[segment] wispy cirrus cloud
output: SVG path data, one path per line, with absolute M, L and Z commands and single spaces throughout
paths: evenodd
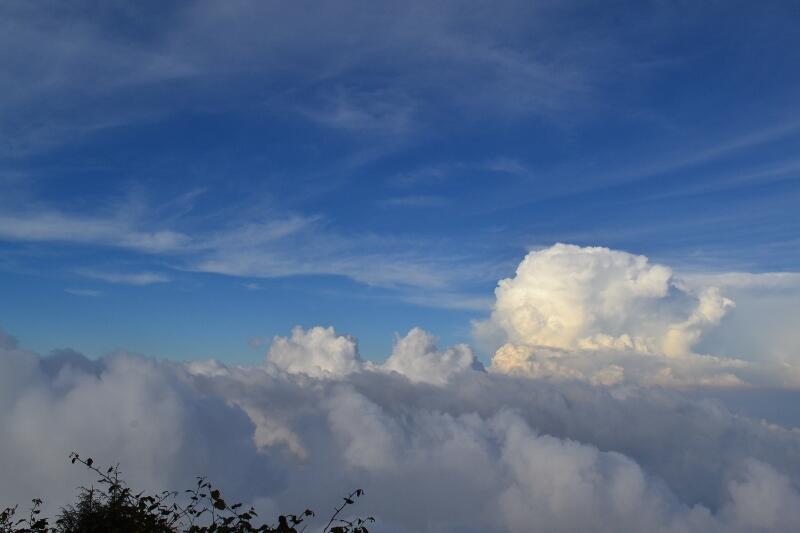
M 413 131 L 415 119 L 414 114 L 414 103 L 407 96 L 384 90 L 366 92 L 339 86 L 332 89 L 330 93 L 323 95 L 319 104 L 315 108 L 307 103 L 297 111 L 303 117 L 325 127 L 361 135 L 403 136 Z
M 703 273 L 690 272 L 682 274 L 682 278 L 690 285 L 714 285 L 719 287 L 741 289 L 795 289 L 800 288 L 800 272 L 763 272 L 759 273 L 743 272 L 707 272 Z
M 175 108 L 152 99 L 134 97 L 134 93 L 143 94 L 138 89 L 153 87 L 192 76 L 195 72 L 193 66 L 166 50 L 152 47 L 143 42 L 135 42 L 114 38 L 106 26 L 105 13 L 93 20 L 83 17 L 81 6 L 75 5 L 51 9 L 22 2 L 11 1 L 0 6 L 0 46 L 7 49 L 14 48 L 25 61 L 18 61 L 8 55 L 2 59 L 5 74 L 0 81 L 0 131 L 4 140 L 0 145 L 0 157 L 11 158 L 24 157 L 87 138 L 94 133 L 126 125 L 151 121 L 169 115 Z M 136 16 L 129 11 L 122 19 L 132 23 Z
M 399 297 L 404 301 L 425 307 L 477 311 L 485 312 L 491 309 L 493 302 L 492 298 L 479 294 L 472 294 L 464 292 L 428 291 L 417 291 L 409 292 L 407 291 Z
M 183 233 L 165 229 L 147 230 L 139 226 L 136 221 L 114 216 L 96 217 L 69 214 L 56 210 L 34 211 L 21 211 L 0 213 L 0 238 L 7 240 L 33 242 L 61 242 L 79 244 L 91 244 L 129 249 L 147 253 L 162 253 L 179 251 L 190 244 L 191 238 Z
M 93 289 L 79 288 L 65 288 L 64 291 L 65 292 L 72 295 L 84 297 L 92 297 L 92 298 L 101 296 L 103 294 L 102 291 L 97 290 Z
M 708 176 L 701 182 L 675 187 L 671 190 L 659 192 L 644 198 L 644 200 L 651 201 L 666 200 L 681 197 L 711 194 L 729 191 L 733 189 L 749 187 L 800 179 L 800 161 L 794 158 L 787 159 L 752 168 L 743 169 L 739 168 L 723 172 L 716 176 Z
M 137 286 L 144 286 L 161 283 L 165 283 L 171 281 L 170 277 L 162 273 L 145 271 L 143 272 L 116 272 L 80 269 L 76 272 L 82 276 L 93 279 L 115 284 L 121 284 Z
M 55 12 L 20 1 L 3 4 L 0 44 L 19 50 L 26 61 L 4 60 L 7 74 L 0 83 L 0 131 L 5 141 L 0 154 L 9 157 L 25 156 L 90 137 L 96 131 L 165 118 L 186 110 L 220 106 L 250 108 L 255 100 L 271 114 L 294 113 L 324 128 L 355 136 L 392 138 L 436 126 L 435 112 L 444 106 L 474 116 L 489 109 L 508 117 L 550 114 L 575 104 L 577 94 L 585 95 L 600 72 L 593 68 L 598 55 L 616 62 L 612 47 L 585 47 L 581 38 L 568 39 L 551 29 L 549 21 L 561 19 L 565 14 L 518 4 L 528 15 L 510 18 L 496 12 L 475 13 L 448 5 L 395 5 L 390 10 L 366 9 L 359 2 L 347 2 L 310 13 L 299 6 L 277 9 L 273 6 L 233 4 L 223 9 L 202 0 L 171 8 L 160 6 L 156 15 L 148 5 L 124 10 L 112 6 L 91 18 L 83 16 L 81 6 L 64 6 Z M 485 22 L 489 13 L 492 29 L 476 37 L 471 30 L 477 22 Z M 138 31 L 142 20 L 160 20 L 146 31 Z M 557 62 L 547 57 L 546 50 L 563 49 Z M 503 42 L 512 33 L 519 43 Z M 208 89 L 222 85 L 227 89 L 220 93 Z
M 379 201 L 377 204 L 383 207 L 398 207 L 421 208 L 426 208 L 442 206 L 448 203 L 448 199 L 442 196 L 430 195 L 411 195 L 407 196 L 401 196 L 384 199 Z
M 467 162 L 463 161 L 452 161 L 426 165 L 390 175 L 384 181 L 389 187 L 401 189 L 425 189 L 438 186 L 455 179 L 463 175 L 478 176 L 486 178 L 521 177 L 532 173 L 528 165 L 518 159 L 507 157 L 498 157 L 487 160 Z
M 748 158 L 764 147 L 776 148 L 785 143 L 792 145 L 800 138 L 800 121 L 784 120 L 778 124 L 761 122 L 745 131 L 733 129 L 722 134 L 716 131 L 713 136 L 705 135 L 689 145 L 684 142 L 666 144 L 653 153 L 642 159 L 640 154 L 615 154 L 613 161 L 580 161 L 575 164 L 570 162 L 553 171 L 545 187 L 528 172 L 529 179 L 520 181 L 501 191 L 496 191 L 496 198 L 487 203 L 489 209 L 496 211 L 509 209 L 536 202 L 554 201 L 560 198 L 585 196 L 601 190 L 615 191 L 638 184 L 666 179 L 677 174 L 698 176 L 687 183 L 667 182 L 671 186 L 661 193 L 647 190 L 646 194 L 636 197 L 637 201 L 656 201 L 688 195 L 718 192 L 748 185 L 793 179 L 797 177 L 798 165 L 796 158 L 781 157 L 766 163 L 758 156 L 754 161 Z M 724 169 L 708 170 L 707 165 L 722 164 Z
M 123 250 L 147 257 L 164 259 L 173 269 L 249 278 L 273 278 L 307 275 L 329 275 L 346 277 L 365 284 L 380 287 L 436 288 L 455 291 L 460 284 L 473 278 L 472 265 L 460 260 L 462 255 L 440 250 L 434 243 L 426 243 L 419 239 L 369 233 L 356 234 L 333 230 L 324 217 L 274 211 L 267 215 L 245 208 L 218 225 L 198 227 L 191 223 L 191 206 L 177 206 L 175 211 L 164 212 L 163 206 L 151 206 L 138 201 L 134 206 L 121 203 L 109 212 L 77 215 L 39 205 L 37 210 L 0 209 L 0 239 L 13 242 L 34 243 L 59 243 L 78 248 L 88 246 Z M 107 282 L 142 286 L 169 281 L 171 276 L 157 272 L 121 272 L 82 268 L 77 271 L 80 275 Z

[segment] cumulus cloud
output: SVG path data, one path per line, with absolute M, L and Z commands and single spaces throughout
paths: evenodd
M 326 328 L 317 326 L 306 331 L 300 327 L 295 327 L 290 338 L 276 336 L 267 356 L 267 361 L 282 370 L 291 374 L 303 374 L 315 377 L 332 377 L 345 375 L 360 370 L 362 362 L 358 352 L 357 340 L 353 337 L 342 335 L 337 335 L 333 327 Z
M 310 507 L 324 511 L 341 492 L 357 485 L 367 490 L 362 509 L 377 518 L 383 532 L 661 531 L 696 532 L 794 531 L 800 525 L 798 483 L 800 476 L 800 433 L 732 414 L 716 403 L 694 400 L 663 390 L 597 387 L 577 382 L 563 384 L 477 371 L 466 348 L 436 349 L 430 334 L 416 328 L 397 341 L 392 358 L 405 363 L 437 356 L 463 370 L 434 386 L 364 363 L 354 372 L 291 373 L 271 363 L 254 367 L 229 367 L 214 361 L 167 363 L 120 352 L 92 362 L 71 351 L 43 357 L 19 347 L 13 338 L 0 334 L 0 417 L 5 437 L 0 442 L 0 500 L 10 502 L 43 495 L 51 506 L 63 504 L 88 477 L 65 460 L 73 448 L 103 461 L 120 461 L 128 478 L 138 486 L 180 488 L 191 483 L 194 474 L 207 474 L 233 497 L 258 503 L 270 511 Z M 277 346 L 319 351 L 334 360 L 358 361 L 355 341 L 329 328 L 297 329 Z M 314 372 L 331 366 L 319 361 L 307 367 Z
M 449 348 L 441 353 L 436 345 L 436 340 L 434 336 L 420 328 L 413 328 L 405 337 L 397 339 L 392 353 L 383 366 L 387 370 L 395 371 L 407 377 L 413 381 L 441 384 L 446 382 L 453 374 L 470 369 L 477 370 L 482 370 L 483 366 L 477 359 L 469 345 L 461 344 Z
M 721 296 L 716 288 L 710 288 L 698 293 L 689 292 L 675 280 L 671 269 L 663 265 L 651 264 L 646 257 L 600 247 L 582 247 L 564 244 L 557 244 L 551 247 L 529 253 L 518 266 L 515 277 L 499 281 L 496 291 L 496 302 L 489 322 L 477 325 L 478 335 L 501 334 L 508 342 L 564 349 L 633 349 L 641 352 L 685 355 L 700 335 L 704 326 L 717 324 L 733 302 Z
M 496 347 L 490 369 L 497 372 L 521 374 L 541 378 L 587 381 L 597 385 L 629 383 L 675 387 L 700 386 L 731 387 L 756 386 L 800 386 L 800 371 L 792 361 L 753 361 L 736 358 L 737 352 L 698 353 L 703 337 L 715 329 L 735 307 L 735 302 L 724 294 L 726 289 L 707 283 L 718 279 L 727 280 L 726 287 L 742 277 L 692 277 L 685 280 L 666 266 L 651 263 L 646 257 L 606 248 L 557 244 L 551 247 L 530 252 L 519 265 L 513 278 L 501 280 L 495 292 L 496 298 L 489 320 L 474 323 L 475 336 L 485 345 Z M 765 280 L 771 283 L 786 277 L 768 276 Z
M 700 352 L 726 354 L 761 362 L 778 361 L 788 365 L 796 364 L 800 351 L 800 332 L 797 327 L 800 320 L 800 277 L 795 273 L 769 273 L 755 274 L 731 273 L 687 276 L 687 283 L 697 286 L 719 286 L 722 291 L 737 303 L 736 308 L 716 327 L 704 333 L 696 347 Z
M 649 386 L 680 387 L 749 387 L 753 386 L 782 387 L 799 387 L 800 375 L 796 367 L 779 364 L 755 363 L 732 358 L 695 354 L 689 357 L 671 358 L 632 351 L 594 350 L 567 351 L 524 345 L 505 344 L 495 352 L 490 369 L 497 372 L 516 374 L 545 379 L 588 381 L 596 385 L 606 385 L 633 384 Z
M 398 336 L 392 353 L 382 365 L 363 361 L 359 353 L 357 340 L 352 336 L 337 334 L 333 327 L 316 326 L 306 330 L 300 327 L 293 328 L 291 337 L 275 336 L 266 358 L 267 364 L 282 372 L 326 379 L 340 378 L 348 374 L 365 370 L 380 372 L 395 372 L 414 382 L 442 385 L 459 372 L 484 369 L 468 345 L 460 344 L 440 351 L 436 345 L 436 339 L 433 335 L 418 327 L 413 328 L 403 337 Z

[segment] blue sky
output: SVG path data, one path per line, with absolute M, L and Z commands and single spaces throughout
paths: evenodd
M 328 325 L 359 337 L 363 356 L 382 360 L 391 350 L 394 335 L 418 325 L 436 333 L 445 344 L 471 341 L 470 322 L 487 317 L 497 280 L 511 275 L 526 251 L 558 242 L 606 246 L 641 254 L 687 272 L 790 272 L 800 269 L 800 105 L 800 8 L 795 2 L 490 2 L 289 4 L 238 2 L 67 4 L 7 2 L 0 9 L 0 324 L 41 353 L 67 346 L 96 357 L 118 348 L 178 359 L 212 357 L 240 363 L 262 359 L 267 340 L 296 326 Z

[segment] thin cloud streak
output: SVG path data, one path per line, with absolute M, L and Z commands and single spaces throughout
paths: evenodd
M 155 272 L 116 272 L 89 270 L 77 270 L 78 274 L 85 277 L 115 284 L 120 284 L 138 286 L 144 286 L 161 283 L 166 283 L 171 281 L 170 277 L 164 274 Z
M 379 201 L 378 205 L 383 207 L 416 208 L 428 208 L 439 207 L 447 204 L 448 202 L 447 198 L 433 195 L 412 195 L 410 196 L 404 196 L 389 198 Z
M 473 269 L 458 257 L 448 257 L 447 252 L 429 253 L 429 246 L 417 239 L 405 239 L 372 234 L 350 235 L 330 230 L 322 217 L 274 213 L 271 219 L 250 219 L 247 211 L 226 222 L 223 228 L 179 231 L 157 227 L 164 215 L 162 208 L 154 209 L 145 204 L 138 203 L 132 206 L 121 203 L 114 211 L 120 214 L 108 216 L 72 215 L 53 210 L 0 213 L 0 239 L 32 243 L 62 243 L 77 246 L 98 246 L 112 249 L 117 248 L 168 259 L 173 269 L 251 278 L 271 278 L 308 275 L 326 275 L 343 276 L 368 285 L 393 288 L 400 287 L 455 288 L 474 279 Z M 85 269 L 78 271 L 81 275 L 106 282 L 140 285 L 169 281 L 169 276 L 150 272 L 128 274 Z M 185 206 L 173 217 L 166 217 L 175 226 L 186 226 L 190 219 L 182 220 L 192 209 Z
M 156 254 L 179 251 L 187 247 L 191 239 L 182 233 L 169 230 L 159 230 L 149 231 L 138 229 L 132 221 L 114 217 L 102 218 L 94 218 L 67 214 L 55 211 L 40 213 L 16 213 L 0 214 L 0 238 L 11 240 L 33 242 L 62 242 L 80 244 L 91 244 L 131 249 L 137 251 Z
M 585 195 L 594 192 L 627 187 L 712 163 L 726 161 L 746 154 L 752 149 L 800 137 L 800 122 L 791 121 L 775 126 L 769 126 L 737 136 L 720 138 L 700 149 L 687 150 L 682 148 L 661 148 L 658 154 L 644 163 L 637 162 L 627 163 L 615 158 L 612 169 L 604 168 L 597 169 L 597 163 L 593 161 L 592 168 L 572 167 L 568 166 L 550 173 L 552 179 L 545 181 L 545 176 L 532 174 L 530 179 L 506 188 L 490 202 L 483 202 L 482 206 L 473 210 L 475 214 L 487 214 L 532 204 Z M 761 180 L 792 179 L 797 169 L 796 161 L 789 160 L 766 168 L 739 169 L 727 173 L 730 177 L 708 185 L 679 186 L 664 193 L 645 197 L 638 200 L 655 200 L 678 197 L 687 194 L 701 194 L 705 192 L 715 192 Z M 674 153 L 666 158 L 662 155 L 665 151 Z M 541 187 L 542 182 L 557 184 Z M 533 188 L 536 192 L 535 196 L 530 194 Z
M 65 288 L 64 291 L 65 292 L 72 295 L 84 297 L 92 297 L 92 298 L 101 296 L 103 294 L 102 291 L 92 289 L 76 288 Z

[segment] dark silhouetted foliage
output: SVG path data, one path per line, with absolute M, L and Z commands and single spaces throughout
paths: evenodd
M 255 533 L 302 533 L 315 513 L 308 509 L 297 515 L 279 515 L 277 525 L 256 523 L 258 516 L 253 506 L 243 510 L 241 503 L 229 504 L 205 478 L 199 477 L 194 488 L 182 492 L 164 491 L 156 495 L 135 492 L 121 479 L 118 465 L 100 470 L 91 458 L 84 459 L 76 453 L 71 453 L 71 463 L 80 463 L 97 475 L 99 488 L 80 487 L 77 502 L 61 509 L 53 525 L 48 518 L 41 517 L 42 500 L 34 499 L 27 517 L 19 517 L 17 505 L 0 511 L 0 533 Z M 375 521 L 372 517 L 349 520 L 338 518 L 341 512 L 364 494 L 363 489 L 357 489 L 343 499 L 343 503 L 336 508 L 322 533 L 370 533 L 366 525 Z

